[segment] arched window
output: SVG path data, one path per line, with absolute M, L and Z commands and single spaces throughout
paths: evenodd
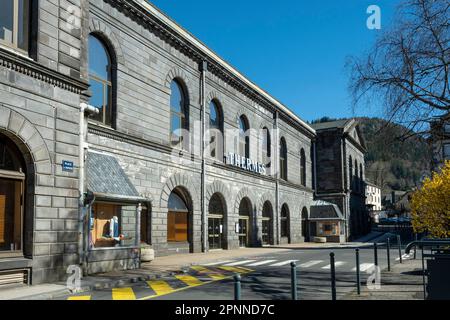
M 300 167 L 301 181 L 301 185 L 306 186 L 306 157 L 304 149 L 302 147 L 300 154 Z
M 226 232 L 224 226 L 226 208 L 225 207 L 225 201 L 222 195 L 216 192 L 211 198 L 209 202 L 208 211 L 208 237 L 209 249 L 221 249 L 225 247 L 226 243 L 225 239 Z
M 364 191 L 364 183 L 363 168 L 362 163 L 360 163 L 360 189 L 362 191 Z
M 171 83 L 170 109 L 171 119 L 171 146 L 177 146 L 180 148 L 185 148 L 187 143 L 184 139 L 183 130 L 188 129 L 187 112 L 187 98 L 184 90 L 181 84 L 178 80 L 174 79 Z
M 287 163 L 287 147 L 286 142 L 284 138 L 281 138 L 280 145 L 280 178 L 287 181 L 288 172 Z
M 189 218 L 189 211 L 186 202 L 179 191 L 175 190 L 170 194 L 168 201 L 167 229 L 167 242 L 188 242 Z
M 263 206 L 262 217 L 262 241 L 264 245 L 268 245 L 273 244 L 273 212 L 271 203 L 268 201 L 266 201 Z
M 113 126 L 113 100 L 115 87 L 112 64 L 113 64 L 111 57 L 104 42 L 94 35 L 90 34 L 88 39 L 89 45 L 89 78 L 90 90 L 92 94 L 89 101 L 89 104 L 99 109 L 99 114 L 92 116 L 92 119 L 108 126 Z
M 223 161 L 224 152 L 223 143 L 224 139 L 223 132 L 223 118 L 221 110 L 217 101 L 212 100 L 210 104 L 210 116 L 209 120 L 210 138 L 210 145 L 211 157 L 218 159 L 219 161 Z
M 27 183 L 26 178 L 26 167 L 22 155 L 14 143 L 6 137 L 0 134 L 0 255 L 5 252 L 8 254 L 20 254 L 23 248 L 22 246 L 23 236 L 26 236 L 23 231 L 23 211 L 25 207 L 25 199 Z
M 348 173 L 349 181 L 349 188 L 352 189 L 353 187 L 353 161 L 351 156 L 349 156 L 349 175 Z
M 281 235 L 281 237 L 289 237 L 289 212 L 286 204 L 285 203 L 282 207 L 280 219 Z
M 242 115 L 239 120 L 239 154 L 240 156 L 244 156 L 249 159 L 250 149 L 250 141 L 249 137 L 250 133 L 249 130 L 249 126 L 247 118 L 243 115 Z
M 252 217 L 252 204 L 248 198 L 243 198 L 240 203 L 239 208 L 239 230 L 238 234 L 240 247 L 245 247 L 251 244 L 252 231 L 252 227 L 253 222 Z
M 354 189 L 358 191 L 359 189 L 358 171 L 358 163 L 356 159 L 355 160 L 355 166 L 354 171 L 355 169 L 354 184 Z
M 0 10 L 0 43 L 16 49 L 22 50 L 28 53 L 29 46 L 31 11 L 31 0 L 2 0 L 2 10 Z
M 266 165 L 266 167 L 270 167 L 271 157 L 271 140 L 269 128 L 265 127 L 262 129 L 261 136 L 261 143 L 262 159 L 262 163 Z

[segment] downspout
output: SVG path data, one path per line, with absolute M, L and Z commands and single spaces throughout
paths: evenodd
M 98 114 L 99 110 L 96 108 L 85 103 L 81 103 L 79 111 L 79 124 L 80 128 L 79 137 L 79 208 L 78 235 L 78 249 L 79 265 L 82 267 L 84 275 L 85 267 L 85 254 L 84 245 L 85 229 L 84 231 L 85 220 L 87 216 L 88 206 L 85 202 L 86 185 L 85 170 L 85 160 L 86 152 L 88 148 L 88 144 L 86 142 L 87 123 L 85 120 L 85 113 L 94 114 Z
M 202 225 L 202 252 L 207 252 L 207 220 L 206 203 L 205 199 L 206 195 L 206 174 L 205 153 L 206 145 L 205 147 L 206 121 L 206 99 L 205 95 L 207 63 L 206 61 L 202 61 L 200 66 L 201 70 L 200 96 L 201 110 L 201 203 Z
M 279 130 L 278 125 L 279 115 L 278 111 L 275 111 L 274 118 L 275 140 L 275 149 L 273 153 L 275 157 L 274 165 L 275 171 L 276 187 L 276 191 L 275 195 L 276 199 L 276 207 L 275 211 L 276 217 L 276 244 L 280 244 L 281 240 L 280 233 L 280 212 L 279 208 L 280 204 L 279 193 L 279 154 L 278 156 L 279 148 Z

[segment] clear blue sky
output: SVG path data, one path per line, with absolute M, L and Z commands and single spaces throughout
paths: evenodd
M 348 77 L 344 67 L 347 55 L 360 55 L 371 46 L 380 30 L 369 30 L 366 26 L 366 21 L 369 16 L 366 12 L 368 6 L 374 4 L 381 8 L 383 30 L 389 26 L 399 0 L 322 0 L 318 1 L 290 0 L 149 0 L 155 5 L 263 89 L 290 108 L 305 120 L 313 120 L 323 116 L 336 117 L 345 117 L 365 115 L 372 116 L 381 116 L 381 111 L 375 106 L 369 110 L 360 108 L 353 114 L 350 96 L 347 89 Z

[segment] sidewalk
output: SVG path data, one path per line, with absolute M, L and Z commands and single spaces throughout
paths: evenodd
M 207 253 L 184 254 L 158 257 L 153 261 L 149 263 L 142 264 L 140 269 L 121 271 L 117 271 L 83 277 L 81 281 L 81 289 L 78 293 L 96 290 L 107 289 L 132 283 L 185 273 L 192 265 L 199 265 L 222 260 L 229 260 L 241 258 L 250 258 L 267 254 L 283 252 L 302 249 L 317 249 L 350 248 L 372 245 L 370 244 L 357 242 L 340 244 L 334 243 L 319 244 L 321 243 L 310 243 L 290 244 L 258 248 L 244 248 L 233 250 L 225 250 L 211 251 Z M 51 299 L 58 296 L 71 293 L 66 287 L 65 281 L 53 284 L 47 284 L 0 289 L 0 300 L 18 299 L 23 300 L 46 299 Z
M 423 300 L 423 288 L 422 267 L 422 263 L 420 259 L 415 260 L 405 260 L 402 264 L 398 263 L 393 264 L 390 272 L 383 270 L 381 274 L 381 289 L 369 290 L 365 284 L 361 284 L 361 295 L 358 296 L 356 290 L 351 293 L 344 296 L 343 300 Z

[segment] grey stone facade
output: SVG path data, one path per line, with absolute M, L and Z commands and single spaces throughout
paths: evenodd
M 303 242 L 305 235 L 302 225 L 302 216 L 307 215 L 314 197 L 315 186 L 320 197 L 337 204 L 346 216 L 350 216 L 350 206 L 357 208 L 364 199 L 350 188 L 344 160 L 337 164 L 338 157 L 351 155 L 363 166 L 363 148 L 340 132 L 316 136 L 315 130 L 217 56 L 188 33 L 143 0 L 70 0 L 64 1 L 40 0 L 33 18 L 32 46 L 28 55 L 0 46 L 0 135 L 12 140 L 20 150 L 27 165 L 23 236 L 25 244 L 21 257 L 0 257 L 0 270 L 30 269 L 33 284 L 64 279 L 68 265 L 82 265 L 85 273 L 92 273 L 139 267 L 141 212 L 146 211 L 149 219 L 149 243 L 158 256 L 180 253 L 208 251 L 208 206 L 213 195 L 220 195 L 224 208 L 224 249 L 239 249 L 239 236 L 236 232 L 241 201 L 245 199 L 251 204 L 249 246 L 262 246 L 263 210 L 265 203 L 270 203 L 273 210 L 270 222 L 271 244 Z M 279 166 L 279 141 L 283 136 L 287 145 L 287 182 L 276 175 L 260 175 L 202 156 L 202 111 L 209 118 L 209 102 L 218 101 L 222 108 L 225 132 L 238 128 L 239 116 L 246 115 L 250 128 L 250 159 L 262 162 L 260 129 L 266 127 L 272 130 L 272 167 L 276 173 Z M 88 71 L 88 34 L 94 34 L 104 41 L 113 60 L 115 89 L 113 105 L 115 110 L 113 125 L 109 127 L 92 122 L 82 106 L 89 100 Z M 88 225 L 95 201 L 121 203 L 122 231 L 129 236 L 122 247 L 90 249 Z M 180 80 L 187 92 L 189 104 L 189 146 L 180 162 L 180 151 L 170 146 L 170 84 L 173 79 Z M 189 212 L 189 243 L 168 243 L 168 200 L 173 190 L 181 190 L 185 196 Z M 101 193 L 98 185 L 91 185 L 102 173 L 90 174 L 88 158 L 94 154 L 114 157 L 117 170 L 104 170 L 104 176 L 114 180 L 113 174 L 122 175 L 111 183 L 115 189 L 128 191 L 108 193 L 108 180 L 104 179 Z M 225 135 L 224 153 L 238 153 L 235 136 Z M 287 208 L 287 237 L 281 237 L 282 207 Z M 301 176 L 301 152 L 305 155 L 305 185 Z M 63 170 L 62 161 L 73 162 L 73 170 Z M 345 142 L 345 155 L 339 154 L 341 140 Z M 130 184 L 125 189 L 114 182 Z M 335 192 L 343 195 L 333 198 Z M 318 148 L 313 152 L 316 139 Z
M 365 169 L 364 154 L 366 150 L 364 139 L 360 133 L 357 121 L 350 119 L 314 124 L 313 126 L 316 130 L 317 135 L 316 146 L 316 166 L 317 178 L 316 193 L 317 199 L 324 200 L 338 205 L 346 220 L 345 235 L 346 239 L 353 239 L 359 235 L 367 233 L 369 229 L 369 218 L 367 209 L 365 203 Z

